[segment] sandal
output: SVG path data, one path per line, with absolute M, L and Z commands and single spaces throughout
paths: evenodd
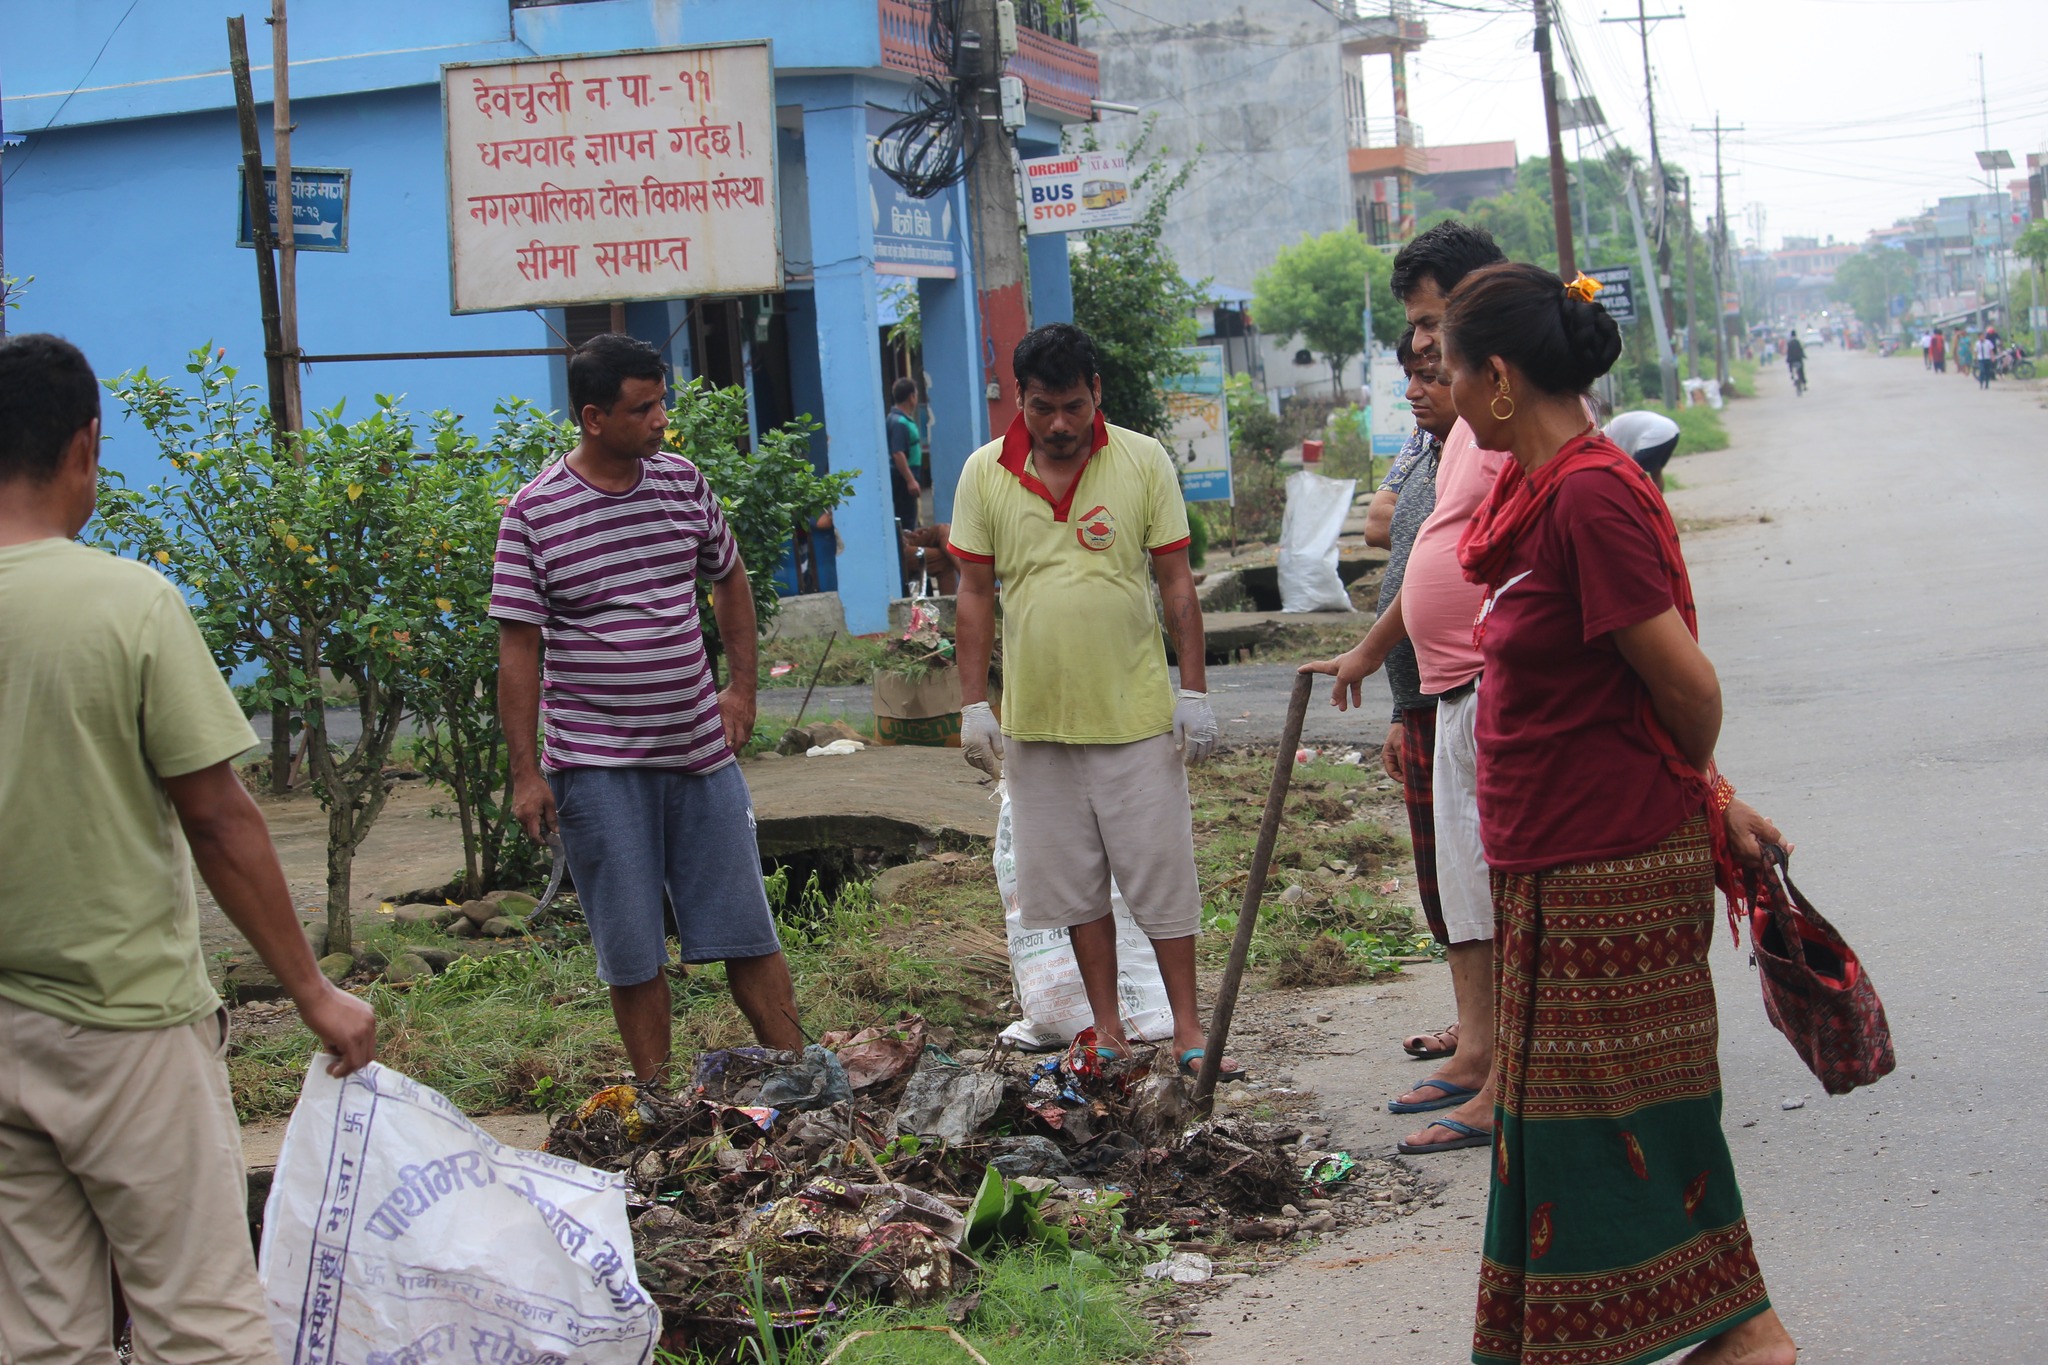
M 1412 1114 L 1448 1108 L 1463 1103 L 1479 1093 L 1478 1088 L 1464 1087 L 1440 1078 L 1430 1078 L 1418 1083 L 1413 1089 L 1418 1090 L 1429 1088 L 1439 1092 L 1438 1098 L 1416 1102 L 1405 1103 L 1397 1099 L 1388 1101 L 1386 1111 L 1393 1114 Z
M 1191 1080 L 1195 1078 L 1199 1070 L 1199 1062 L 1206 1056 L 1206 1049 L 1197 1047 L 1181 1053 L 1179 1064 L 1180 1073 Z M 1219 1070 L 1217 1080 L 1219 1084 L 1240 1081 L 1248 1078 L 1248 1072 L 1242 1067 Z
M 1441 1142 L 1414 1144 L 1404 1141 L 1397 1143 L 1397 1152 L 1406 1155 L 1423 1155 L 1492 1145 L 1494 1134 L 1451 1119 L 1434 1120 L 1431 1127 L 1442 1127 L 1460 1136 Z
M 1402 1041 L 1401 1047 L 1411 1057 L 1426 1060 L 1438 1060 L 1456 1055 L 1458 1041 L 1458 1026 L 1455 1022 L 1442 1030 L 1415 1034 Z

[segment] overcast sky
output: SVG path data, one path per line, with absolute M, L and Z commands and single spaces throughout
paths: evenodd
M 1695 172 L 1702 207 L 1711 204 L 1712 137 L 1689 131 L 1715 119 L 1746 128 L 1723 142 L 1731 233 L 1750 237 L 1749 205 L 1765 207 L 1765 243 L 1774 249 L 1787 234 L 1855 240 L 1944 196 L 1983 190 L 1974 155 L 1985 143 L 1980 124 L 1977 53 L 1984 53 L 1992 148 L 2009 149 L 2023 176 L 2026 152 L 2048 150 L 2048 0 L 1692 0 L 1648 5 L 1649 14 L 1685 12 L 1686 18 L 1653 25 L 1650 40 L 1660 147 L 1665 159 Z M 1433 39 L 1410 63 L 1411 113 L 1432 145 L 1514 138 L 1523 157 L 1546 150 L 1528 5 L 1501 0 L 1421 0 Z M 1637 13 L 1633 0 L 1559 0 L 1590 85 L 1621 140 L 1645 152 L 1648 144 L 1641 50 L 1633 27 L 1598 20 Z M 1366 61 L 1369 112 L 1376 123 L 1392 114 L 1388 62 L 1380 57 Z

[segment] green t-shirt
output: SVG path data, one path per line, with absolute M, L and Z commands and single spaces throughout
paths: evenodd
M 257 743 L 177 589 L 152 569 L 72 542 L 49 539 L 0 548 L 0 917 L 0 997 L 73 1023 L 115 1029 L 165 1028 L 188 1023 L 219 1008 L 201 956 L 193 869 L 183 832 L 160 779 L 192 773 L 242 753 Z

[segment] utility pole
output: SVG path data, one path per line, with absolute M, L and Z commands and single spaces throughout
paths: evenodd
M 1998 193 L 1996 182 L 1998 173 L 1994 165 L 1986 164 L 1985 169 L 1988 195 L 1993 198 L 1999 233 L 1999 245 L 1996 259 L 2000 301 L 2009 307 L 2010 294 L 2006 279 L 2005 260 L 2006 225 L 2010 208 L 1996 206 L 1995 200 Z M 1978 55 L 1980 92 L 1980 114 L 1982 121 L 1984 145 L 1988 150 L 1991 146 L 1985 78 L 1985 57 L 1980 51 Z M 1989 289 L 1991 271 L 1983 273 L 1987 294 Z M 2004 163 L 2009 166 L 2012 160 L 2007 156 Z M 2009 316 L 2006 321 L 2009 328 L 2013 323 Z M 1989 324 L 1988 312 L 1984 321 Z
M 1699 378 L 1699 347 L 1697 327 L 1696 255 L 1696 234 L 1691 193 L 1691 178 L 1689 172 L 1684 178 L 1683 200 L 1685 245 L 1686 327 L 1688 378 L 1695 379 Z
M 1669 325 L 1663 312 L 1654 308 L 1650 310 L 1658 350 L 1664 400 L 1667 405 L 1675 408 L 1678 403 L 1676 364 Z M 1650 274 L 1652 267 L 1642 208 L 1635 175 L 1630 173 L 1627 180 L 1628 200 L 1639 260 L 1646 277 Z
M 1725 392 L 1729 379 L 1724 294 L 1724 273 L 1733 266 L 1728 259 L 1728 231 L 1722 157 L 1722 137 L 1727 133 L 1745 131 L 1743 126 L 1724 126 L 1717 111 L 1712 129 L 1693 127 L 1692 132 L 1713 132 L 1715 150 L 1716 229 L 1714 235 L 1713 276 L 1716 341 L 1717 382 Z
M 1557 78 L 1553 65 L 1550 20 L 1547 0 L 1533 0 L 1535 24 L 1534 46 L 1538 57 L 1548 144 L 1550 182 L 1553 202 L 1553 215 L 1560 275 L 1569 280 L 1577 275 L 1573 242 L 1568 173 L 1562 150 Z
M 272 0 L 273 94 L 273 133 L 278 195 L 278 297 L 280 318 L 279 341 L 283 356 L 283 410 L 275 416 L 281 430 L 295 433 L 303 428 L 296 296 L 295 199 L 291 170 L 289 92 L 289 54 L 287 30 L 286 0 Z
M 1019 410 L 1013 385 L 1005 383 L 1009 357 L 1030 326 L 1027 264 L 1022 233 L 1013 143 L 1001 120 L 1000 81 L 1006 57 L 999 45 L 999 0 L 959 0 L 960 79 L 969 116 L 979 122 L 979 151 L 970 170 L 968 189 L 976 241 L 975 275 L 985 339 L 996 360 L 986 371 L 990 432 L 999 436 Z
M 1667 228 L 1668 197 L 1658 140 L 1652 72 L 1647 44 L 1648 27 L 1657 22 L 1685 19 L 1683 12 L 1652 16 L 1645 13 L 1645 0 L 1637 0 L 1638 15 L 1634 17 L 1604 18 L 1599 22 L 1624 24 L 1636 28 L 1641 46 L 1655 200 L 1653 221 L 1657 247 L 1658 276 L 1654 281 L 1667 332 L 1675 328 L 1674 298 L 1671 283 L 1671 250 Z

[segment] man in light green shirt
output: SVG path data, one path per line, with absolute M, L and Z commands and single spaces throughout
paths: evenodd
M 245 1177 L 226 1071 L 227 1022 L 200 955 L 193 862 L 225 911 L 288 991 L 343 1075 L 372 1059 L 376 1029 L 369 1006 L 325 981 L 299 928 L 266 826 L 230 762 L 256 742 L 177 590 L 152 569 L 74 543 L 95 508 L 100 434 L 98 388 L 83 354 L 56 337 L 33 333 L 0 341 L 0 1357 L 22 1365 L 112 1361 L 112 1263 L 132 1316 L 135 1357 L 165 1364 L 276 1361 L 247 1235 Z

